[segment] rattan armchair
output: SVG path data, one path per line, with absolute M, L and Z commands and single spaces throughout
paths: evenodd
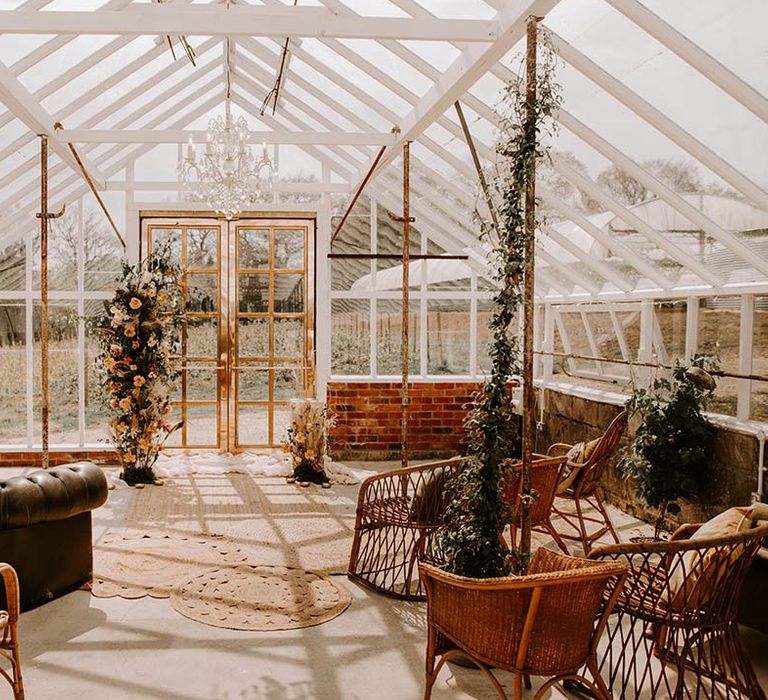
M 611 695 L 597 672 L 596 653 L 599 639 L 627 572 L 626 564 L 616 562 L 596 564 L 587 560 L 575 558 L 540 548 L 534 556 L 527 576 L 490 579 L 467 578 L 450 574 L 425 563 L 419 564 L 427 595 L 427 634 L 425 700 L 430 700 L 437 675 L 445 662 L 456 657 L 468 657 L 489 677 L 499 697 L 506 700 L 504 689 L 490 669 L 495 668 L 514 672 L 514 699 L 522 698 L 522 686 L 530 687 L 529 676 L 548 677 L 532 700 L 540 700 L 555 683 L 574 679 L 588 686 L 596 697 L 606 700 Z M 581 667 L 586 667 L 592 678 L 585 677 Z
M 600 480 L 605 469 L 610 463 L 618 449 L 619 442 L 627 426 L 627 412 L 621 412 L 613 420 L 601 438 L 583 462 L 568 461 L 564 470 L 563 481 L 558 489 L 553 508 L 554 513 L 565 527 L 565 531 L 558 529 L 561 538 L 581 542 L 585 556 L 597 540 L 607 533 L 618 543 L 619 539 L 607 513 L 599 492 Z M 565 443 L 557 443 L 550 446 L 547 452 L 548 456 L 565 455 L 575 446 Z M 560 503 L 559 499 L 573 504 L 573 510 Z M 585 514 L 585 506 L 594 509 Z
M 417 554 L 430 555 L 434 531 L 442 524 L 448 497 L 446 485 L 450 479 L 465 464 L 462 457 L 396 470 L 367 478 L 362 484 L 358 496 L 355 529 L 348 570 L 348 577 L 378 591 L 401 599 L 423 600 L 425 595 L 418 573 Z
M 761 523 L 756 527 L 731 535 L 689 540 L 700 525 L 687 525 L 678 529 L 671 540 L 606 546 L 594 549 L 589 556 L 593 560 L 626 562 L 630 568 L 630 576 L 608 622 L 600 662 L 600 669 L 618 698 L 652 697 L 686 699 L 766 700 L 766 695 L 760 687 L 739 635 L 736 616 L 741 588 L 752 561 L 768 533 L 768 523 Z
M 563 552 L 570 553 L 551 521 L 553 504 L 557 487 L 561 480 L 562 471 L 567 457 L 545 457 L 534 455 L 531 471 L 531 488 L 537 495 L 531 506 L 530 511 L 531 530 L 551 536 Z M 510 528 L 511 545 L 514 549 L 517 545 L 517 531 L 520 525 L 520 499 L 522 487 L 521 465 L 517 465 L 504 482 L 502 490 L 504 500 L 512 507 L 508 523 Z
M 9 661 L 11 666 L 10 671 L 0 667 L 0 673 L 10 684 L 13 690 L 15 700 L 24 700 L 24 693 L 21 670 L 17 632 L 17 627 L 20 611 L 19 583 L 15 570 L 8 564 L 0 563 L 0 576 L 4 586 L 7 610 L 0 611 L 0 656 Z

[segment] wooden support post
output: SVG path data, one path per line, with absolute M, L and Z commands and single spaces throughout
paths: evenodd
M 409 400 L 409 283 L 410 259 L 410 142 L 406 141 L 403 145 L 403 215 L 402 268 L 402 308 L 401 363 L 402 376 L 401 395 L 401 467 L 408 467 L 408 442 L 407 438 L 408 430 Z
M 41 429 L 42 467 L 46 470 L 49 466 L 49 399 L 48 354 L 48 195 L 47 187 L 48 169 L 48 138 L 44 133 L 41 137 L 41 175 L 40 248 L 41 252 L 40 289 L 41 296 L 40 317 L 41 373 Z
M 525 233 L 526 239 L 524 289 L 524 336 L 522 373 L 523 377 L 523 420 L 522 465 L 521 540 L 520 545 L 522 553 L 530 553 L 531 543 L 530 501 L 531 493 L 531 475 L 535 422 L 535 398 L 533 376 L 534 310 L 535 223 L 535 158 L 531 157 L 527 169 L 525 185 Z M 535 114 L 537 54 L 537 28 L 538 18 L 530 16 L 527 23 L 526 86 L 525 117 L 523 126 L 526 142 L 533 143 L 536 138 L 536 119 Z

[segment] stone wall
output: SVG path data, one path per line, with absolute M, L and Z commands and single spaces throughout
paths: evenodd
M 706 519 L 731 506 L 748 504 L 757 482 L 758 441 L 752 436 L 718 428 L 712 455 L 713 473 L 706 481 L 701 500 L 682 503 L 683 511 L 676 520 L 680 522 L 696 522 Z M 553 442 L 571 443 L 598 437 L 622 407 L 548 390 L 546 391 L 543 429 L 537 437 L 537 449 L 545 449 Z M 606 472 L 603 479 L 606 500 L 622 509 L 652 522 L 656 514 L 634 493 L 634 484 L 622 477 L 615 463 Z M 621 446 L 627 446 L 630 436 L 625 434 Z

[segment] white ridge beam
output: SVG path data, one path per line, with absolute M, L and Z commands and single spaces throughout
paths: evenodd
M 679 146 L 761 208 L 768 211 L 768 194 L 755 183 L 710 149 L 671 119 L 555 33 L 549 29 L 553 47 L 563 59 Z
M 768 100 L 761 94 L 738 76 L 644 5 L 636 0 L 607 0 L 607 2 L 663 45 L 669 49 L 765 122 L 768 122 Z
M 120 11 L 103 10 L 87 11 L 28 11 L 0 10 L 0 33 L 17 34 L 66 34 L 135 36 L 172 34 L 230 37 L 258 36 L 282 38 L 289 37 L 335 37 L 347 39 L 392 39 L 422 41 L 493 42 L 499 37 L 499 23 L 493 20 L 441 19 L 420 19 L 347 15 L 342 16 L 325 9 L 313 7 L 287 7 L 276 9 L 259 6 L 238 7 L 202 6 L 180 9 L 172 4 L 154 5 Z
M 63 143 L 186 143 L 191 138 L 194 143 L 206 143 L 206 132 L 199 130 L 158 130 L 142 129 L 130 130 L 108 129 L 74 129 L 57 131 L 57 138 Z M 302 145 L 306 144 L 325 145 L 389 145 L 395 142 L 395 134 L 387 133 L 367 132 L 303 131 L 299 132 L 283 130 L 268 131 L 264 130 L 250 131 L 249 142 L 256 143 Z
M 82 178 L 82 172 L 78 163 L 68 146 L 55 140 L 54 119 L 9 70 L 4 64 L 0 61 L 0 101 L 35 134 L 48 136 L 51 150 Z M 96 189 L 103 189 L 105 178 L 95 166 L 88 161 L 86 157 L 81 155 L 81 159 L 93 182 Z
M 345 194 L 349 192 L 350 183 L 326 183 L 314 181 L 277 181 L 271 186 L 270 191 L 281 193 L 307 193 L 311 194 L 334 193 Z M 105 189 L 109 191 L 177 191 L 184 188 L 179 181 L 142 181 L 108 180 Z

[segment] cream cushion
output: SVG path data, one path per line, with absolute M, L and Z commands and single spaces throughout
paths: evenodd
M 578 465 L 584 464 L 589 458 L 602 438 L 597 438 L 589 442 L 581 442 L 574 444 L 566 454 L 567 461 L 563 471 L 564 476 L 560 482 L 556 490 L 556 495 L 560 495 L 572 487 L 580 472 Z

